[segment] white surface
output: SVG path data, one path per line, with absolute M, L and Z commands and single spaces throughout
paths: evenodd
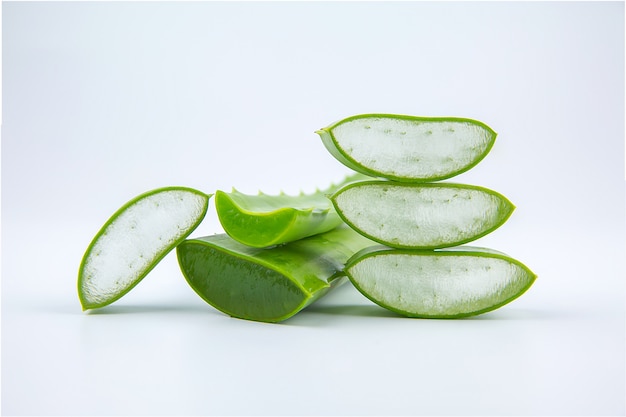
M 2 271 L 2 411 L 3 415 L 202 414 L 616 415 L 625 413 L 624 232 L 624 3 L 371 3 L 71 3 L 3 3 Z M 116 209 L 135 195 L 163 185 L 185 185 L 209 192 L 234 186 L 244 192 L 313 189 L 339 179 L 347 171 L 327 153 L 314 131 L 346 116 L 369 112 L 468 117 L 484 121 L 500 133 L 492 152 L 475 168 L 454 180 L 489 187 L 510 198 L 518 208 L 505 226 L 475 243 L 505 252 L 527 264 L 539 277 L 534 286 L 516 302 L 473 320 L 403 320 L 375 306 L 347 285 L 283 324 L 271 325 L 231 319 L 210 308 L 186 285 L 171 254 L 129 294 L 108 308 L 90 314 L 82 313 L 75 289 L 78 264 L 93 235 Z M 193 234 L 198 236 L 220 231 L 212 204 L 205 222 Z

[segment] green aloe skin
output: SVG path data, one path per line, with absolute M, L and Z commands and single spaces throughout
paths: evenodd
M 161 259 L 188 236 L 199 224 L 205 216 L 211 195 L 186 187 L 166 187 L 150 191 L 136 197 L 128 202 L 112 215 L 95 236 L 84 254 L 78 273 L 78 294 L 83 310 L 100 308 L 110 304 L 125 295 L 145 277 L 158 263 Z
M 396 248 L 429 249 L 457 246 L 477 239 L 497 229 L 509 218 L 515 207 L 510 201 L 497 192 L 481 187 L 463 184 L 445 183 L 433 183 L 411 184 L 386 181 L 362 181 L 346 185 L 330 197 L 337 212 L 348 225 L 360 233 L 377 242 Z
M 460 246 L 494 231 L 507 220 L 515 208 L 509 200 L 495 191 L 472 185 L 435 182 L 467 171 L 482 160 L 493 146 L 497 134 L 484 123 L 465 118 L 436 118 L 383 114 L 366 114 L 346 118 L 317 132 L 332 156 L 358 173 L 337 184 L 311 194 L 277 195 L 216 192 L 216 211 L 226 234 L 185 240 L 204 218 L 211 195 L 186 187 L 165 187 L 142 194 L 122 206 L 100 229 L 85 252 L 79 269 L 78 294 L 84 310 L 103 307 L 121 298 L 144 278 L 172 248 L 176 248 L 181 271 L 192 289 L 209 304 L 231 317 L 266 322 L 279 322 L 288 319 L 348 278 L 360 292 L 375 303 L 404 316 L 426 318 L 460 318 L 484 313 L 505 305 L 523 294 L 533 283 L 537 276 L 519 261 L 493 250 Z
M 350 117 L 339 121 L 317 131 L 328 151 L 339 161 L 355 171 L 374 177 L 379 177 L 402 182 L 428 182 L 450 178 L 468 170 L 480 162 L 491 150 L 497 135 L 490 127 L 481 122 L 472 119 L 448 117 L 423 117 L 387 114 L 364 114 Z
M 198 295 L 215 308 L 232 317 L 265 322 L 279 322 L 287 319 L 327 293 L 331 289 L 343 281 L 342 271 L 345 263 L 354 253 L 374 243 L 346 227 L 340 227 L 330 231 L 270 249 L 255 248 L 242 244 L 223 234 L 186 240 L 177 247 L 179 265 L 188 283 Z
M 530 269 L 518 261 L 504 254 L 484 248 L 460 247 L 431 251 L 408 250 L 394 249 L 383 246 L 374 246 L 363 250 L 353 256 L 346 264 L 345 273 L 360 292 L 372 301 L 382 307 L 408 317 L 425 318 L 459 318 L 477 315 L 494 310 L 512 301 L 520 296 L 534 283 L 536 276 Z
M 358 174 L 347 177 L 343 182 L 311 194 L 303 194 L 293 196 L 284 194 L 276 195 L 268 195 L 261 192 L 257 195 L 247 195 L 234 190 L 230 193 L 218 190 L 215 195 L 215 204 L 220 222 L 226 233 L 232 238 L 243 244 L 257 248 L 270 247 L 326 232 L 342 224 L 341 220 L 327 196 L 348 183 L 365 177 Z

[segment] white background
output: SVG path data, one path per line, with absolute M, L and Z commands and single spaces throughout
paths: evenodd
M 3 3 L 2 247 L 2 413 L 6 415 L 176 414 L 603 415 L 625 414 L 624 228 L 624 6 L 623 2 L 482 3 L 300 3 L 25 3 Z M 234 186 L 245 192 L 309 191 L 340 179 L 348 171 L 327 153 L 314 131 L 344 117 L 371 112 L 476 118 L 500 133 L 491 154 L 477 167 L 453 180 L 489 187 L 509 197 L 518 208 L 506 225 L 475 243 L 503 251 L 527 264 L 540 278 L 522 298 L 494 312 L 462 321 L 402 319 L 371 303 L 347 285 L 283 324 L 271 325 L 228 318 L 207 305 L 185 284 L 172 253 L 127 296 L 101 311 L 82 313 L 76 292 L 77 269 L 86 246 L 107 218 L 126 201 L 145 191 L 167 185 L 185 185 L 209 192 Z M 212 204 L 206 219 L 192 237 L 220 232 Z

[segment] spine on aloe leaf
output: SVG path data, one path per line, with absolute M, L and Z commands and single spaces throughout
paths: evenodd
M 329 231 L 343 223 L 327 196 L 346 184 L 366 177 L 362 175 L 356 174 L 347 177 L 340 183 L 331 185 L 328 189 L 320 190 L 311 194 L 303 194 L 292 196 L 284 194 L 276 195 L 269 195 L 261 193 L 257 195 L 247 195 L 233 189 L 231 193 L 217 191 L 215 197 L 216 208 L 220 222 L 225 231 L 230 237 L 243 244 L 258 248 L 269 247 L 293 241 Z

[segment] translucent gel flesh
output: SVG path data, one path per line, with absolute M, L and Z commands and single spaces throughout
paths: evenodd
M 368 235 L 383 241 L 402 246 L 434 247 L 456 242 L 468 241 L 486 231 L 497 227 L 510 212 L 512 208 L 507 201 L 495 195 L 477 189 L 449 187 L 403 186 L 372 184 L 348 188 L 336 196 L 335 200 L 340 212 L 356 227 Z
M 404 254 L 389 254 L 368 257 L 350 267 L 349 273 L 363 291 L 382 304 L 414 315 L 435 316 L 452 316 L 485 310 L 511 299 L 521 293 L 529 284 L 533 277 L 517 264 L 498 258 L 475 256 L 441 256 L 431 255 L 423 256 Z
M 481 126 L 465 121 L 420 121 L 379 117 L 353 119 L 333 127 L 333 134 L 340 148 L 358 163 L 375 171 L 398 177 L 413 178 L 430 178 L 446 176 L 450 173 L 460 171 L 478 159 L 487 151 L 492 139 L 492 132 Z
M 83 296 L 91 305 L 105 302 L 134 284 L 171 245 L 188 232 L 202 214 L 206 200 L 202 195 L 179 190 L 169 190 L 145 197 L 129 207 L 108 226 L 95 242 L 83 266 Z

